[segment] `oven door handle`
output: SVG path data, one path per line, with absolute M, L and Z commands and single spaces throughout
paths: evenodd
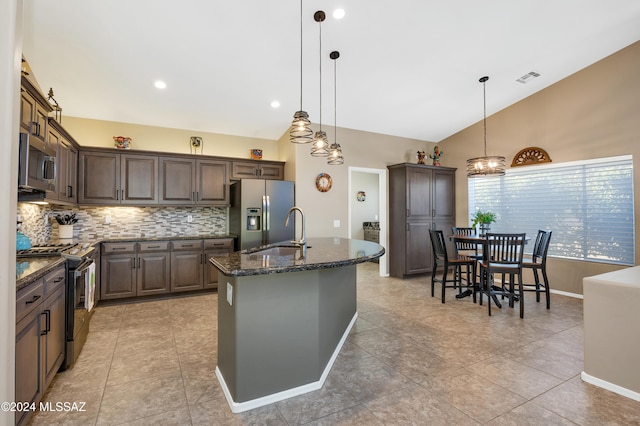
M 93 258 L 88 258 L 81 262 L 81 263 L 75 270 L 75 276 L 77 277 L 84 273 L 94 262 Z

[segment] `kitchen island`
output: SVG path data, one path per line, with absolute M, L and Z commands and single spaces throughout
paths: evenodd
M 221 272 L 218 289 L 218 362 L 216 373 L 232 411 L 238 413 L 321 388 L 357 316 L 356 289 L 356 264 L 379 258 L 384 254 L 384 247 L 372 242 L 340 238 L 310 238 L 306 249 L 278 244 L 234 253 L 227 257 L 214 257 L 209 261 Z

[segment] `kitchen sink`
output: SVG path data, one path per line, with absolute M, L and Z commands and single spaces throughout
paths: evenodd
M 293 255 L 299 252 L 299 247 L 295 246 L 276 246 L 257 251 L 253 251 L 249 254 L 254 255 L 259 255 L 280 256 L 288 256 Z

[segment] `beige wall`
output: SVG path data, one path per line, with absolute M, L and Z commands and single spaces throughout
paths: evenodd
M 62 116 L 62 125 L 74 138 L 81 146 L 100 147 L 113 147 L 113 136 L 121 136 L 132 137 L 132 149 L 176 153 L 190 153 L 190 136 L 199 136 L 203 138 L 203 154 L 227 157 L 250 158 L 250 149 L 262 149 L 264 160 L 280 160 L 277 141 L 262 139 L 186 130 L 139 125 L 133 124 Z
M 348 194 L 348 167 L 360 167 L 376 169 L 386 169 L 387 165 L 405 162 L 415 162 L 417 149 L 426 150 L 430 144 L 423 141 L 348 129 L 338 128 L 337 136 L 345 158 L 344 165 L 327 165 L 326 158 L 317 158 L 310 155 L 310 145 L 297 145 L 293 148 L 295 152 L 295 175 L 286 178 L 296 180 L 296 204 L 305 211 L 307 222 L 307 236 L 312 237 L 341 237 L 348 238 L 348 210 L 349 198 L 356 194 Z M 330 191 L 323 193 L 316 190 L 315 183 L 316 176 L 324 171 L 332 177 L 333 185 Z M 329 142 L 334 143 L 333 128 L 328 128 Z M 340 227 L 336 229 L 333 225 L 334 220 L 340 220 Z
M 639 222 L 640 204 L 640 115 L 640 41 L 505 109 L 487 118 L 487 155 L 504 155 L 509 165 L 518 151 L 526 147 L 535 146 L 546 149 L 554 163 L 629 154 L 634 156 L 635 216 L 636 248 L 640 241 Z M 482 155 L 482 121 L 442 141 L 441 145 L 446 153 L 447 165 L 458 168 L 456 175 L 456 221 L 459 226 L 465 226 L 469 220 L 467 196 L 466 159 Z M 614 265 L 551 259 L 549 265 L 551 288 L 582 294 L 582 277 L 621 269 Z M 482 107 L 481 85 L 479 83 L 479 115 Z M 487 85 L 487 97 L 491 96 L 490 79 Z M 636 249 L 636 265 L 640 256 Z

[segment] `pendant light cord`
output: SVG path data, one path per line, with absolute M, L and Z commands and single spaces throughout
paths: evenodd
M 483 116 L 484 116 L 483 121 L 484 131 L 483 129 L 484 137 L 484 157 L 487 157 L 486 148 L 486 80 L 483 81 L 483 101 L 484 105 Z
M 335 57 L 334 62 L 334 144 L 337 144 L 337 90 L 337 72 L 336 74 L 337 62 Z M 332 54 L 333 56 L 333 51 Z
M 322 131 L 322 21 L 319 21 L 319 74 L 320 78 L 319 89 L 319 105 L 320 109 L 319 114 L 319 130 Z
M 300 107 L 299 111 L 302 111 L 302 105 L 303 75 L 303 27 L 302 0 L 300 2 Z

